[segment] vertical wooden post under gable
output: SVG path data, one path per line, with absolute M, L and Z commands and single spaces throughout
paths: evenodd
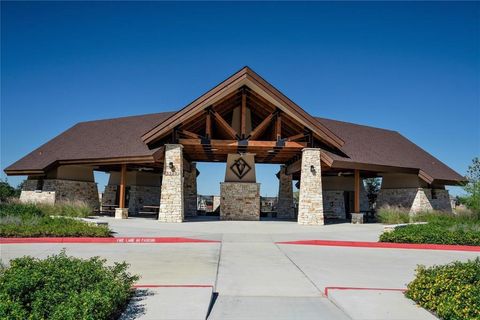
M 354 190 L 354 213 L 360 213 L 360 171 L 357 169 L 355 169 L 354 174 L 354 185 L 355 183 Z
M 206 114 L 206 127 L 205 132 L 206 138 L 210 139 L 212 134 L 211 129 L 211 115 L 210 110 L 207 109 Z
M 125 203 L 126 183 L 126 164 L 122 164 L 121 167 L 120 183 L 119 200 L 119 208 L 125 208 Z
M 242 140 L 245 139 L 246 135 L 246 92 L 244 88 L 242 91 L 242 95 L 241 114 L 241 131 L 240 135 Z
M 276 118 L 276 127 L 275 125 L 276 139 L 277 141 L 281 139 L 281 122 L 282 124 L 281 114 L 279 111 Z

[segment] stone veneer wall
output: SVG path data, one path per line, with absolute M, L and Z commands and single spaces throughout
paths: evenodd
M 157 186 L 140 186 L 134 185 L 130 186 L 129 193 L 129 203 L 128 208 L 130 213 L 137 213 L 142 210 L 144 205 L 151 205 L 158 206 L 160 202 L 160 197 L 161 188 Z
M 166 144 L 165 147 L 164 170 L 161 188 L 160 203 L 160 207 L 158 220 L 162 222 L 183 222 L 184 218 L 184 213 L 183 168 L 183 146 L 179 144 Z M 173 169 L 171 169 L 169 165 L 171 161 L 173 165 Z
M 292 179 L 292 175 L 286 175 L 286 166 L 282 165 L 280 168 L 279 177 L 278 175 L 279 181 L 279 187 L 277 207 L 277 218 L 281 218 L 292 219 L 295 217 L 294 207 L 293 192 Z
M 301 180 L 298 209 L 298 223 L 308 225 L 320 225 L 324 224 L 324 218 L 322 190 L 321 164 L 320 155 L 320 149 L 312 148 L 305 148 L 302 152 Z M 314 167 L 314 171 L 310 170 L 312 165 Z
M 53 203 L 68 201 L 83 201 L 93 209 L 99 209 L 99 199 L 97 186 L 95 182 L 78 181 L 57 179 L 43 179 L 43 187 L 41 191 L 36 191 L 31 189 L 36 189 L 38 180 L 27 180 L 27 181 L 24 185 L 20 200 L 23 202 L 43 202 L 52 203 L 52 194 L 54 194 L 54 199 Z
M 197 216 L 197 174 L 196 163 L 192 162 L 190 165 L 191 169 L 190 171 L 184 171 L 184 199 L 185 205 L 184 203 L 185 216 Z
M 105 188 L 102 198 L 102 205 L 115 205 L 116 201 L 117 190 L 118 186 L 116 185 L 106 185 Z
M 40 191 L 22 190 L 20 196 L 20 202 L 27 203 L 37 203 L 52 204 L 52 206 L 55 202 L 55 192 L 45 191 Z
M 220 220 L 260 220 L 260 184 L 256 183 L 225 182 L 224 182 L 221 185 L 220 217 Z
M 395 206 L 407 208 L 410 212 L 412 214 L 422 211 L 437 210 L 451 212 L 452 208 L 450 203 L 448 191 L 443 189 L 435 189 L 436 199 L 432 199 L 432 189 L 422 188 L 404 188 L 400 189 L 381 189 L 377 199 L 377 208 L 380 208 L 385 205 Z
M 344 191 L 337 191 L 327 190 L 323 192 L 323 199 L 324 215 L 328 218 L 346 219 L 346 213 L 345 202 Z

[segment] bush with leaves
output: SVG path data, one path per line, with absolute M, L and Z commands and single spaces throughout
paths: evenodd
M 0 203 L 0 236 L 3 237 L 97 237 L 107 237 L 111 236 L 111 230 L 106 226 L 97 226 L 80 221 L 65 217 L 57 217 L 53 218 L 48 215 L 52 212 L 46 211 L 42 205 L 26 204 L 13 202 L 9 203 Z
M 419 266 L 416 271 L 416 278 L 409 285 L 405 295 L 421 306 L 435 313 L 441 318 L 445 320 L 469 320 L 480 319 L 480 258 L 466 262 L 454 262 L 450 264 L 427 268 L 423 266 Z
M 87 319 L 92 320 L 113 319 L 119 316 L 126 306 L 132 294 L 132 285 L 139 278 L 127 272 L 128 265 L 124 263 L 116 263 L 112 266 L 106 266 L 106 260 L 95 257 L 87 260 L 70 257 L 63 252 L 57 255 L 51 256 L 44 260 L 35 259 L 31 257 L 24 257 L 11 260 L 11 267 L 0 270 L 0 319 L 33 319 L 74 320 Z
M 480 218 L 475 214 L 471 212 L 465 212 L 462 214 L 454 214 L 434 211 L 417 213 L 416 215 L 409 216 L 407 212 L 398 209 L 395 211 L 385 211 L 383 215 L 381 210 L 379 216 L 383 221 L 387 221 L 391 223 L 406 222 L 427 222 L 427 224 L 415 224 L 399 227 L 392 231 L 387 231 L 380 235 L 380 242 L 411 243 L 422 243 L 441 244 L 464 245 L 480 245 Z M 398 221 L 400 216 L 402 221 Z

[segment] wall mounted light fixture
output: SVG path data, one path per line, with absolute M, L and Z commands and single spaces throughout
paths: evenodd
M 312 165 L 310 166 L 310 170 L 314 175 L 316 171 L 314 165 Z

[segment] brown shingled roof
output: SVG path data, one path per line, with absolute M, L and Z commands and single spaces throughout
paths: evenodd
M 341 164 L 347 165 L 355 163 L 393 167 L 417 169 L 433 179 L 450 183 L 455 182 L 461 182 L 466 179 L 436 158 L 397 132 L 389 130 L 322 118 L 317 118 L 317 120 L 343 139 L 346 143 L 342 146 L 342 150 L 348 157 L 348 158 L 326 151 L 333 160 L 333 166 Z
M 13 174 L 17 171 L 29 171 L 34 172 L 43 170 L 54 164 L 60 160 L 78 160 L 139 157 L 152 156 L 157 149 L 150 150 L 141 140 L 141 135 L 171 116 L 173 112 L 160 113 L 126 117 L 94 121 L 82 122 L 77 124 L 46 143 L 16 162 L 5 169 L 6 174 Z
M 6 174 L 41 172 L 58 161 L 73 160 L 91 160 L 113 158 L 144 157 L 152 156 L 158 149 L 149 150 L 146 144 L 142 141 L 141 136 L 174 114 L 173 112 L 159 113 L 79 123 L 56 137 L 5 169 Z M 332 167 L 337 167 L 359 164 L 376 165 L 421 170 L 427 177 L 449 184 L 463 182 L 464 178 L 437 159 L 398 133 L 393 131 L 322 118 L 317 118 L 318 122 L 326 127 L 346 142 L 341 149 L 348 157 L 344 157 L 328 151 L 324 151 L 333 159 Z

